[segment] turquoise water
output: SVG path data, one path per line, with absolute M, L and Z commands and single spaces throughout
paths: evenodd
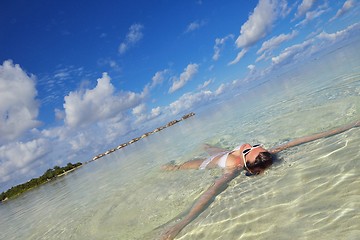
M 206 143 L 230 149 L 243 142 L 260 143 L 269 148 L 295 138 L 326 130 L 360 119 L 360 41 L 355 41 L 314 58 L 307 62 L 274 74 L 263 84 L 245 93 L 235 94 L 230 100 L 210 106 L 197 112 L 195 116 L 89 164 L 60 179 L 30 191 L 16 199 L 0 205 L 0 239 L 156 239 L 164 228 L 160 227 L 191 206 L 194 201 L 222 172 L 218 169 L 206 171 L 195 170 L 172 172 L 162 172 L 159 167 L 170 161 L 180 163 L 195 157 L 206 157 L 201 144 Z M 263 175 L 249 178 L 242 174 L 232 181 L 228 189 L 219 195 L 211 205 L 179 234 L 178 239 L 356 239 L 360 234 L 360 175 L 358 170 L 360 166 L 360 127 L 335 136 L 299 146 L 285 151 L 278 155 L 279 160 Z

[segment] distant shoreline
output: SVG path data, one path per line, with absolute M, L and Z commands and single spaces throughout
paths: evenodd
M 83 166 L 83 165 L 84 164 L 80 165 L 79 166 L 64 172 L 62 174 L 58 175 L 57 176 L 57 177 L 61 177 L 68 174 L 69 173 L 74 171 Z
M 181 119 L 174 120 L 169 122 L 165 125 L 157 128 L 150 132 L 148 132 L 144 134 L 139 137 L 134 138 L 128 142 L 124 143 L 121 144 L 116 147 L 105 152 L 97 155 L 94 157 L 89 161 L 85 162 L 85 164 L 92 162 L 101 158 L 111 153 L 121 149 L 140 140 L 153 134 L 161 131 L 166 128 L 174 125 L 195 115 L 195 113 L 194 112 L 190 112 L 189 114 L 183 115 Z
M 3 203 L 11 199 L 15 198 L 24 193 L 32 189 L 40 186 L 46 183 L 68 174 L 68 173 L 72 172 L 81 167 L 85 164 L 92 162 L 101 158 L 106 155 L 123 148 L 155 133 L 159 132 L 166 128 L 174 125 L 195 115 L 194 111 L 184 115 L 179 119 L 168 122 L 166 125 L 159 127 L 150 132 L 145 133 L 139 137 L 133 139 L 126 143 L 122 143 L 115 148 L 109 150 L 92 158 L 92 160 L 81 163 L 79 162 L 75 164 L 70 163 L 66 166 L 61 168 L 56 166 L 52 169 L 48 169 L 43 175 L 37 178 L 34 178 L 25 183 L 17 185 L 12 187 L 6 191 L 0 194 L 0 201 Z
M 43 175 L 37 178 L 34 178 L 25 183 L 17 185 L 0 194 L 0 199 L 2 203 L 14 198 L 15 198 L 24 193 L 30 190 L 38 187 L 49 182 L 54 180 L 67 174 L 74 171 L 79 168 L 83 166 L 83 164 L 79 162 L 75 164 L 69 163 L 64 167 L 60 167 L 56 166 L 52 169 L 48 169 Z

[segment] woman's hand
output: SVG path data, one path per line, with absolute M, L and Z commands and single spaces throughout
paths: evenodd
M 182 222 L 180 222 L 175 225 L 171 227 L 164 233 L 162 235 L 160 239 L 161 240 L 173 240 L 184 227 Z

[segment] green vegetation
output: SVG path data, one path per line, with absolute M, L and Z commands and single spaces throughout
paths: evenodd
M 40 185 L 58 177 L 65 173 L 78 167 L 82 165 L 83 164 L 79 162 L 75 164 L 69 163 L 64 167 L 55 166 L 53 169 L 49 169 L 41 176 L 37 178 L 34 178 L 27 182 L 13 187 L 8 190 L 7 191 L 0 194 L 0 201 L 3 201 L 14 197 L 20 195 L 20 194 Z

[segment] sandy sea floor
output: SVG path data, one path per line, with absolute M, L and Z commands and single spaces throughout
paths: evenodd
M 197 112 L 195 116 L 81 168 L 51 183 L 44 185 L 0 206 L 0 239 L 155 239 L 167 225 L 163 225 L 190 207 L 194 201 L 222 172 L 218 169 L 203 171 L 196 170 L 172 172 L 164 172 L 160 170 L 161 165 L 173 161 L 180 163 L 195 157 L 206 157 L 201 144 L 206 143 L 230 149 L 243 142 L 260 143 L 269 148 L 295 138 L 330 129 L 360 119 L 360 57 L 357 53 L 360 48 L 360 42 L 356 41 L 342 47 L 273 76 L 271 80 L 250 91 Z M 242 174 L 232 181 L 227 189 L 195 220 L 178 235 L 179 239 L 356 239 L 360 234 L 360 175 L 358 170 L 360 166 L 360 127 L 338 135 L 289 149 L 278 154 L 278 160 L 263 176 L 247 177 Z

